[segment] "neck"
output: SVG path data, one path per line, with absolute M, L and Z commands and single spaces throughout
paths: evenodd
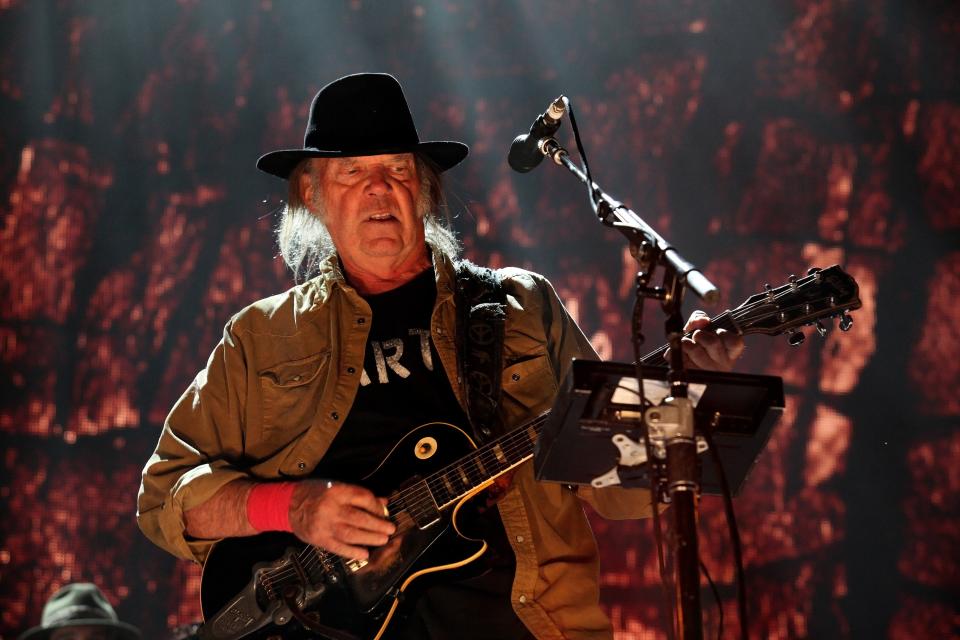
M 430 256 L 425 253 L 416 260 L 399 267 L 388 266 L 384 268 L 364 267 L 343 263 L 346 279 L 361 295 L 374 295 L 398 288 L 411 281 L 431 266 Z

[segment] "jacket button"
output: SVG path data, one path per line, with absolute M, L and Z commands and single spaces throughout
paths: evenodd
M 300 460 L 297 464 L 297 468 L 300 470 L 304 470 L 306 467 L 306 466 L 305 462 L 301 461 Z
M 519 381 L 521 377 L 520 374 L 517 373 L 513 373 L 511 377 L 512 380 L 516 382 L 517 381 Z
M 330 416 L 333 420 L 337 420 L 339 419 L 339 415 L 338 412 L 334 411 L 335 412 L 331 412 Z
M 516 538 L 517 542 L 521 543 L 525 540 L 524 536 L 520 535 L 519 534 Z
M 356 369 L 355 368 L 351 366 L 352 367 L 347 367 L 346 371 L 350 374 L 354 374 L 356 371 Z
M 361 317 L 357 318 L 357 323 L 363 325 L 361 324 L 365 324 L 366 320 L 364 317 Z
M 518 599 L 518 600 L 521 604 L 526 603 L 527 598 L 526 597 L 525 595 L 521 594 Z
M 487 427 L 481 427 L 481 433 L 485 436 L 490 436 L 491 434 L 491 430 Z

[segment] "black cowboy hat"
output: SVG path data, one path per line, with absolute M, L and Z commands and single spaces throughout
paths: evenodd
M 91 626 L 108 628 L 116 640 L 140 640 L 141 635 L 137 628 L 129 624 L 121 622 L 107 599 L 95 585 L 90 583 L 72 583 L 64 586 L 49 599 L 44 606 L 41 618 L 41 624 L 23 633 L 17 640 L 47 640 L 55 630 L 66 627 Z
M 392 75 L 380 73 L 361 73 L 346 76 L 332 82 L 320 90 L 313 100 L 305 133 L 303 148 L 273 151 L 260 157 L 256 166 L 264 172 L 286 179 L 302 159 L 310 158 L 363 156 L 396 153 L 418 152 L 431 160 L 441 172 L 456 165 L 466 157 L 469 149 L 465 144 L 453 141 L 421 142 L 400 84 Z

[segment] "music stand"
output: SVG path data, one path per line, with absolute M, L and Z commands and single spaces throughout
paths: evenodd
M 534 471 L 538 480 L 568 484 L 599 486 L 595 481 L 606 476 L 606 485 L 619 484 L 625 487 L 650 487 L 649 465 L 637 459 L 623 460 L 624 447 L 613 442 L 618 433 L 641 445 L 644 440 L 636 399 L 636 365 L 627 363 L 574 360 L 539 438 L 534 457 Z M 697 431 L 709 430 L 724 468 L 732 494 L 737 495 L 784 409 L 783 380 L 772 376 L 717 372 L 689 369 L 690 397 L 695 399 L 694 420 Z M 657 401 L 657 388 L 663 388 L 660 398 L 667 393 L 667 368 L 643 366 L 643 380 L 661 383 L 644 387 L 647 399 Z M 704 494 L 720 495 L 716 468 L 710 456 L 701 456 L 701 489 Z

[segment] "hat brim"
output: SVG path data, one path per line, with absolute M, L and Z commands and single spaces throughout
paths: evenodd
M 64 620 L 50 625 L 34 627 L 20 635 L 17 640 L 47 640 L 57 628 L 87 626 L 94 627 L 109 627 L 117 640 L 141 640 L 142 636 L 137 628 L 129 624 L 119 621 L 106 620 L 101 618 L 95 619 L 80 619 Z
M 409 153 L 414 152 L 422 154 L 431 160 L 441 173 L 457 165 L 468 155 L 469 149 L 467 145 L 454 141 L 430 141 L 402 147 L 389 147 L 374 149 L 365 149 L 361 151 L 325 150 L 310 148 L 279 150 L 265 154 L 258 159 L 256 165 L 259 170 L 286 180 L 301 161 L 307 158 L 355 157 L 397 153 Z

